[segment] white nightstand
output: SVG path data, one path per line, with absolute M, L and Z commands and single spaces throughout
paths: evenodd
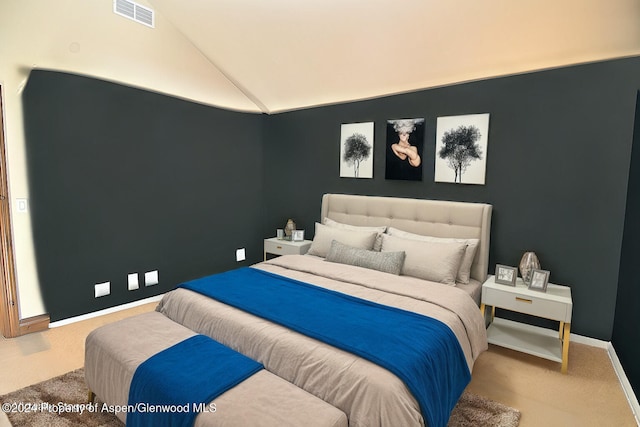
M 275 237 L 273 238 L 264 239 L 264 260 L 266 261 L 268 253 L 276 255 L 284 255 L 305 254 L 310 248 L 312 241 L 310 240 L 296 241 L 284 240 L 280 240 Z
M 484 316 L 486 306 L 492 306 L 491 323 L 487 331 L 489 343 L 498 345 L 562 363 L 561 372 L 566 374 L 568 366 L 568 355 L 570 336 L 570 326 L 573 306 L 570 287 L 548 283 L 547 292 L 530 291 L 519 277 L 515 287 L 495 283 L 495 277 L 490 275 L 482 287 L 481 310 Z M 559 332 L 547 329 L 495 317 L 495 307 L 553 320 L 559 322 Z

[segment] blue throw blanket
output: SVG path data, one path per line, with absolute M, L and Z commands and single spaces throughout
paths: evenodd
M 463 351 L 450 328 L 438 320 L 411 312 L 371 302 L 257 269 L 246 267 L 184 283 L 180 287 L 192 290 L 292 329 L 369 360 L 389 370 L 403 380 L 419 402 L 421 411 L 429 427 L 446 427 L 451 412 L 470 379 L 470 374 Z
M 241 382 L 263 368 L 261 364 L 203 335 L 195 335 L 150 357 L 136 368 L 130 387 L 126 423 L 127 427 L 148 426 L 152 427 L 165 426 L 192 426 L 197 415 L 204 411 L 215 411 L 215 406 L 208 405 L 213 399 Z

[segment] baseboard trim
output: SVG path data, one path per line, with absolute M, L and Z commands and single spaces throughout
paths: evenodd
M 50 324 L 50 318 L 48 314 L 44 314 L 35 316 L 19 320 L 19 334 L 20 336 L 31 333 L 36 332 L 47 330 Z
M 597 339 L 571 333 L 570 336 L 570 342 L 573 342 L 587 345 L 603 349 L 608 349 L 609 342 Z
M 638 425 L 640 427 L 640 405 L 633 389 L 626 375 L 619 359 L 611 342 L 609 342 L 607 347 L 608 353 L 617 376 L 623 389 Z
M 159 295 L 128 303 L 112 307 L 94 312 L 57 321 L 50 323 L 48 327 L 53 328 L 62 326 L 93 318 L 104 315 L 113 313 L 138 306 L 153 302 L 161 301 L 163 294 Z

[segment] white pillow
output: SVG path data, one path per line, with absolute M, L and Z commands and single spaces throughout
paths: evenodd
M 383 234 L 382 252 L 388 251 L 393 252 L 404 251 L 406 255 L 402 270 L 402 274 L 449 285 L 455 285 L 456 277 L 467 245 L 462 243 L 448 242 L 420 241 L 413 239 L 406 239 L 391 235 Z
M 354 247 L 362 249 L 372 250 L 376 237 L 379 233 L 376 231 L 363 231 L 349 230 L 341 228 L 336 228 L 323 225 L 319 223 L 315 223 L 315 234 L 310 248 L 308 254 L 322 257 L 326 257 L 331 245 L 331 241 L 335 240 L 341 243 Z
M 357 226 L 338 222 L 327 217 L 324 217 L 322 223 L 327 226 L 338 228 L 357 231 L 375 231 L 379 233 L 376 239 L 373 249 L 375 251 L 380 251 L 382 243 L 381 234 L 386 232 L 387 226 Z
M 448 243 L 463 243 L 467 245 L 457 276 L 456 281 L 464 284 L 468 284 L 470 280 L 470 272 L 472 263 L 473 263 L 476 251 L 479 245 L 479 239 L 449 238 L 442 238 L 438 237 L 421 235 L 408 232 L 391 227 L 388 227 L 387 233 L 394 236 L 422 241 L 428 241 Z

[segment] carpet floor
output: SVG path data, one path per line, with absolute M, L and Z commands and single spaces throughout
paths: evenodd
M 0 397 L 0 402 L 13 427 L 38 427 L 42 426 L 53 427 L 81 426 L 96 427 L 121 427 L 125 425 L 112 413 L 101 410 L 102 404 L 99 400 L 92 406 L 87 405 L 88 389 L 84 380 L 84 372 L 82 368 L 68 373 L 13 392 Z M 448 427 L 517 427 L 520 419 L 520 411 L 466 391 L 452 412 Z

